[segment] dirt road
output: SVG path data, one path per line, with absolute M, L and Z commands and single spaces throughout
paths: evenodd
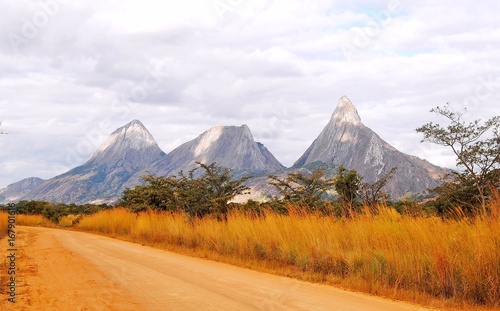
M 18 232 L 18 244 L 20 249 L 17 297 L 15 308 L 2 297 L 0 310 L 189 310 L 385 310 L 425 310 L 416 306 L 345 291 L 331 287 L 303 282 L 201 259 L 193 258 L 131 243 L 91 234 L 43 228 L 22 227 Z

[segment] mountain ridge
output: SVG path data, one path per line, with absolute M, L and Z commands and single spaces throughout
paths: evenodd
M 414 156 L 404 154 L 386 142 L 376 133 L 364 125 L 356 108 L 348 98 L 343 96 L 339 101 L 328 123 L 301 157 L 289 168 L 284 167 L 263 144 L 255 141 L 249 127 L 244 124 L 240 126 L 214 126 L 192 140 L 182 144 L 167 154 L 161 150 L 151 134 L 139 120 L 134 120 L 112 132 L 85 163 L 48 180 L 40 181 L 27 191 L 13 196 L 11 187 L 10 196 L 19 199 L 33 199 L 69 203 L 91 203 L 113 202 L 120 198 L 124 189 L 133 187 L 142 183 L 142 176 L 148 173 L 165 176 L 183 171 L 187 172 L 197 167 L 196 161 L 208 164 L 214 162 L 218 165 L 232 169 L 235 176 L 254 176 L 249 182 L 254 190 L 254 195 L 265 196 L 273 192 L 269 189 L 265 176 L 269 174 L 285 174 L 292 171 L 303 170 L 312 170 L 317 167 L 326 167 L 328 176 L 334 175 L 339 165 L 343 165 L 348 169 L 355 169 L 364 177 L 364 181 L 371 182 L 375 181 L 394 167 L 398 168 L 393 179 L 387 185 L 387 192 L 395 198 L 423 192 L 439 184 L 438 177 L 449 171 Z

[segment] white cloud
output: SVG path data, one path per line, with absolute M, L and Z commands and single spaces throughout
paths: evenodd
M 436 146 L 420 144 L 415 128 L 436 117 L 428 112 L 430 108 L 450 102 L 459 109 L 467 107 L 471 118 L 486 118 L 499 114 L 500 84 L 498 53 L 500 23 L 496 15 L 500 4 L 493 1 L 470 2 L 464 1 L 425 1 L 415 4 L 405 0 L 379 0 L 346 2 L 319 0 L 300 1 L 270 0 L 213 1 L 191 0 L 182 2 L 128 1 L 84 2 L 49 0 L 34 3 L 9 0 L 0 0 L 5 15 L 0 21 L 0 116 L 3 129 L 17 134 L 0 136 L 0 162 L 5 169 L 0 173 L 0 187 L 30 176 L 47 178 L 82 163 L 114 129 L 134 119 L 141 119 L 166 153 L 217 124 L 235 125 L 248 124 L 257 140 L 262 142 L 286 165 L 292 165 L 312 142 L 327 123 L 339 97 L 346 94 L 356 105 L 365 124 L 402 151 L 425 158 L 434 163 L 449 166 L 454 162 L 450 154 Z M 228 3 L 221 16 L 213 4 Z M 397 12 L 389 10 L 394 3 L 399 4 Z M 50 3 L 58 3 L 59 7 L 43 8 Z M 15 33 L 22 41 L 11 41 Z

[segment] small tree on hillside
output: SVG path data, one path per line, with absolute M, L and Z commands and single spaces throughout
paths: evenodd
M 128 188 L 124 190 L 120 205 L 126 206 L 136 212 L 138 212 L 150 208 L 155 210 L 168 211 L 175 211 L 180 209 L 180 206 L 177 194 L 181 186 L 176 176 L 174 175 L 168 177 L 160 176 L 156 176 L 152 174 L 149 174 L 142 177 L 146 184 L 137 186 L 132 189 Z
M 200 186 L 199 191 L 204 190 L 208 202 L 209 202 L 213 212 L 220 218 L 226 220 L 229 209 L 229 202 L 238 195 L 246 193 L 249 188 L 243 183 L 251 177 L 245 177 L 234 180 L 231 174 L 232 170 L 218 166 L 217 167 L 215 162 L 209 165 L 198 162 L 197 163 L 200 167 L 205 170 L 203 176 L 199 178 Z
M 382 190 L 387 184 L 394 176 L 397 169 L 398 168 L 394 167 L 387 173 L 381 176 L 376 182 L 370 183 L 361 183 L 360 189 L 359 193 L 364 204 L 370 208 L 373 211 L 376 206 L 380 203 L 388 199 L 388 195 Z
M 428 203 L 428 205 L 433 207 L 440 216 L 453 215 L 457 213 L 457 207 L 461 208 L 462 212 L 469 216 L 473 216 L 476 212 L 478 202 L 477 193 L 477 188 L 472 180 L 467 178 L 463 179 L 464 175 L 453 171 L 448 177 L 450 180 L 431 190 L 431 193 L 435 194 L 436 198 Z
M 486 209 L 487 195 L 489 188 L 493 186 L 494 182 L 492 179 L 497 174 L 491 174 L 500 168 L 500 116 L 496 116 L 481 124 L 480 120 L 476 120 L 472 122 L 468 123 L 462 120 L 463 113 L 454 112 L 450 110 L 449 105 L 442 108 L 438 106 L 430 111 L 446 117 L 451 124 L 446 127 L 430 122 L 416 129 L 416 131 L 424 135 L 422 142 L 427 141 L 448 147 L 453 151 L 457 158 L 456 166 L 464 170 L 460 175 L 458 181 L 463 180 L 472 182 L 477 190 L 478 200 L 483 214 L 486 214 Z
M 137 211 L 150 208 L 165 211 L 173 211 L 182 210 L 192 217 L 202 217 L 208 214 L 216 214 L 219 219 L 226 219 L 229 208 L 229 202 L 236 196 L 245 193 L 249 188 L 242 184 L 250 177 L 245 177 L 238 179 L 233 179 L 230 169 L 223 168 L 218 166 L 214 163 L 207 165 L 197 162 L 199 166 L 185 174 L 181 171 L 178 175 L 172 175 L 167 177 L 150 175 L 142 177 L 146 184 L 137 186 L 133 189 L 126 189 L 121 200 L 121 204 Z M 205 171 L 200 177 L 196 177 L 196 172 L 200 167 Z
M 321 208 L 321 201 L 326 191 L 332 187 L 332 181 L 324 177 L 325 173 L 324 169 L 316 169 L 311 174 L 306 175 L 299 172 L 289 173 L 284 179 L 274 175 L 267 176 L 272 180 L 268 183 L 275 187 L 282 197 L 282 200 L 288 203 L 296 204 L 304 206 L 310 211 L 314 211 Z
M 350 217 L 356 206 L 357 198 L 358 193 L 361 185 L 362 178 L 356 170 L 347 171 L 342 164 L 338 168 L 337 175 L 334 179 L 333 183 L 336 191 L 337 191 L 341 205 L 342 214 L 346 217 Z

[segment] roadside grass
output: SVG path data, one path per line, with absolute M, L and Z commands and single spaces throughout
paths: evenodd
M 16 220 L 15 223 L 16 226 L 37 226 L 52 227 L 56 226 L 49 220 L 41 215 L 31 215 L 17 214 L 15 217 Z M 1 238 L 7 235 L 8 221 L 8 213 L 5 211 L 0 211 L 0 238 Z
M 0 294 L 3 299 L 3 296 L 6 291 L 9 277 L 8 278 L 8 273 L 7 258 L 4 257 L 7 255 L 5 250 L 8 248 L 8 243 L 6 238 L 3 238 L 7 236 L 8 222 L 8 213 L 5 211 L 0 211 L 0 242 L 2 244 L 0 248 L 2 250 L 1 254 L 3 258 L 0 262 L 0 286 L 1 286 L 0 290 Z
M 104 211 L 82 218 L 75 228 L 81 230 L 99 233 L 188 254 L 231 263 L 242 266 L 316 282 L 320 282 L 377 295 L 420 303 L 431 306 L 470 308 L 500 308 L 500 218 L 497 213 L 488 218 L 445 220 L 434 217 L 413 217 L 400 215 L 394 210 L 380 205 L 378 215 L 362 214 L 352 219 L 342 219 L 312 214 L 305 214 L 290 206 L 289 216 L 268 212 L 261 217 L 239 211 L 232 212 L 225 223 L 209 217 L 190 221 L 184 214 L 149 212 L 135 214 L 123 208 Z M 500 197 L 491 205 L 500 208 Z
M 82 218 L 75 228 L 82 229 L 88 231 L 96 232 L 112 236 L 125 236 L 130 235 L 132 228 L 136 225 L 137 215 L 123 208 L 116 208 L 118 209 L 105 210 Z
M 58 226 L 64 228 L 72 227 L 75 224 L 80 220 L 82 216 L 79 214 L 77 215 L 71 214 L 61 218 L 58 222 Z
M 0 211 L 0 239 L 7 235 L 8 223 L 8 213 L 5 211 Z
M 16 217 L 16 225 L 25 226 L 35 226 L 52 227 L 56 227 L 56 225 L 52 222 L 43 216 L 41 215 L 31 215 L 17 214 Z

